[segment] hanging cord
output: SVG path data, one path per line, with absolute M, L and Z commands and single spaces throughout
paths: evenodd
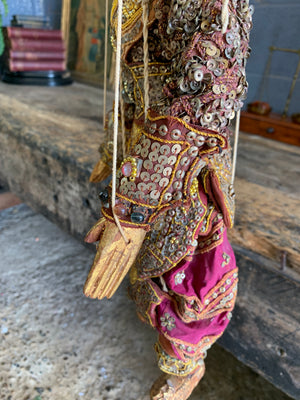
M 236 169 L 237 155 L 238 141 L 239 137 L 240 123 L 241 111 L 240 109 L 237 113 L 236 117 L 235 130 L 235 135 L 233 152 L 232 171 L 231 184 L 233 187 L 234 182 Z
M 222 33 L 225 34 L 227 30 L 229 21 L 229 0 L 223 0 L 222 11 L 221 15 L 222 27 Z
M 144 67 L 144 108 L 145 120 L 146 120 L 149 107 L 149 68 L 148 70 L 149 63 L 149 59 L 148 38 L 148 0 L 142 0 L 142 6 L 143 12 L 142 16 L 143 20 L 143 37 Z
M 122 93 L 122 86 L 120 89 L 120 101 L 121 119 L 121 129 L 122 147 L 122 153 L 124 159 L 126 156 L 126 143 L 125 124 L 125 105 L 124 100 L 121 93 Z
M 234 183 L 236 169 L 237 155 L 238 142 L 239 136 L 240 122 L 241 110 L 239 110 L 236 115 L 235 134 L 233 152 L 232 168 L 231 185 L 232 187 Z M 223 0 L 221 16 L 222 26 L 222 33 L 225 34 L 228 28 L 229 20 L 229 0 Z
M 123 0 L 119 0 L 118 5 L 117 31 L 116 59 L 115 78 L 115 87 L 114 118 L 113 133 L 114 131 L 113 142 L 113 159 L 112 182 L 112 210 L 115 222 L 126 244 L 130 243 L 129 242 L 121 225 L 117 216 L 114 211 L 114 209 L 116 202 L 116 181 L 117 159 L 118 121 L 119 97 L 120 78 L 121 60 L 122 21 Z
M 106 111 L 107 103 L 107 79 L 108 59 L 108 0 L 106 0 L 105 5 L 105 39 L 104 60 L 104 86 L 103 107 L 103 131 L 105 128 Z

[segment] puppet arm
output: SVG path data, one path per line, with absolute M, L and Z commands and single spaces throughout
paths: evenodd
M 212 214 L 222 213 L 225 224 L 229 227 L 233 224 L 233 198 L 230 183 L 230 148 L 228 142 L 229 132 L 227 126 L 241 105 L 247 89 L 244 70 L 245 60 L 248 55 L 248 36 L 246 22 L 252 19 L 249 9 L 242 10 L 240 5 L 234 6 L 232 1 L 230 8 L 228 29 L 224 35 L 221 31 L 221 8 L 214 9 L 212 20 L 206 10 L 202 14 L 197 31 L 189 35 L 183 51 L 174 55 L 173 71 L 170 78 L 163 88 L 165 94 L 168 98 L 170 106 L 165 108 L 159 113 L 156 107 L 150 108 L 147 121 L 136 121 L 132 129 L 137 129 L 139 138 L 131 149 L 129 156 L 124 159 L 117 173 L 117 196 L 115 209 L 111 209 L 111 187 L 102 194 L 102 213 L 106 222 L 100 222 L 87 234 L 87 241 L 93 241 L 101 238 L 96 257 L 85 287 L 85 294 L 92 297 L 111 297 L 132 264 L 144 240 L 146 232 L 166 218 L 168 212 L 181 207 L 185 215 L 191 215 L 197 222 L 190 232 L 192 239 L 185 247 L 184 255 L 178 248 L 178 257 L 174 251 L 173 264 L 183 256 L 192 254 L 197 244 L 197 236 L 202 232 L 208 233 Z M 125 242 L 114 222 L 114 213 L 117 215 L 130 243 Z M 169 14 L 171 30 L 165 33 L 173 37 L 177 30 L 182 31 L 186 27 L 172 26 L 172 15 Z

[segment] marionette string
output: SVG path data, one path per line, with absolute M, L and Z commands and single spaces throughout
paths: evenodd
M 144 108 L 145 120 L 146 120 L 149 107 L 149 59 L 148 38 L 148 0 L 143 0 L 142 3 L 142 8 L 143 14 L 142 12 L 143 26 L 143 48 L 144 74 Z
M 222 25 L 222 32 L 223 34 L 226 33 L 228 27 L 229 19 L 229 0 L 223 0 L 222 9 L 221 17 Z
M 231 185 L 235 184 L 234 183 L 236 169 L 237 155 L 238 141 L 239 137 L 240 121 L 241 111 L 239 110 L 236 115 L 235 131 L 234 138 L 234 139 L 232 166 Z M 222 26 L 222 33 L 225 34 L 228 28 L 229 20 L 229 0 L 223 0 L 221 16 Z
M 118 131 L 118 118 L 120 86 L 121 68 L 121 51 L 122 29 L 122 18 L 123 0 L 119 0 L 118 3 L 117 26 L 116 54 L 115 79 L 115 89 L 114 94 L 115 98 L 114 107 L 113 142 L 113 159 L 112 182 L 112 210 L 115 222 L 126 244 L 130 243 L 129 242 L 121 225 L 118 216 L 115 214 L 114 209 L 116 202 L 116 184 L 117 162 L 117 153 Z
M 231 185 L 235 184 L 234 183 L 236 169 L 237 157 L 238 141 L 239 137 L 240 125 L 240 121 L 241 111 L 239 110 L 236 115 L 235 132 L 234 138 L 233 157 L 232 164 L 232 168 Z
M 124 98 L 123 100 L 121 93 L 120 96 L 120 102 L 121 120 L 121 126 L 122 144 L 122 153 L 124 159 L 126 156 L 126 145 L 125 126 L 125 105 Z M 120 91 L 122 94 L 121 90 L 120 88 Z
M 116 54 L 115 83 L 114 123 L 113 148 L 113 160 L 112 183 L 112 209 L 115 222 L 125 242 L 128 244 L 129 242 L 117 216 L 114 211 L 114 207 L 116 203 L 116 184 L 117 162 L 118 123 L 118 114 L 119 102 L 121 107 L 122 140 L 123 148 L 123 157 L 125 154 L 125 120 L 124 103 L 122 97 L 120 102 L 120 89 L 121 67 L 121 50 L 122 28 L 122 18 L 123 0 L 119 0 L 118 4 L 117 27 Z M 143 39 L 144 61 L 144 104 L 145 120 L 149 107 L 149 74 L 148 70 L 149 62 L 148 37 L 148 7 L 147 0 L 143 0 L 142 5 L 143 12 L 142 16 L 143 20 Z
M 106 0 L 105 5 L 105 38 L 104 59 L 104 86 L 103 107 L 103 130 L 105 127 L 106 110 L 107 102 L 107 79 L 108 59 L 108 0 Z

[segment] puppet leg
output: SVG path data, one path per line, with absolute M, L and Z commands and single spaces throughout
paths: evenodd
M 166 399 L 179 400 L 186 399 L 188 398 L 203 376 L 205 371 L 204 361 L 194 372 L 184 377 L 173 375 L 165 374 L 160 377 L 153 385 L 150 391 L 150 395 L 152 400 L 162 400 Z
M 161 276 L 156 278 L 141 280 L 137 277 L 130 291 L 131 296 L 136 303 L 138 314 L 142 320 L 154 327 L 159 332 L 159 339 L 155 347 L 158 357 L 158 366 L 166 374 L 155 383 L 152 389 L 152 399 L 186 399 L 202 377 L 204 373 L 204 359 L 207 351 L 211 346 L 223 333 L 229 322 L 235 301 L 237 288 L 237 270 L 233 252 L 227 239 L 226 230 L 224 229 L 221 242 L 209 249 L 202 250 L 198 249 L 192 257 L 185 259 L 175 267 Z M 164 395 L 168 397 L 158 397 Z

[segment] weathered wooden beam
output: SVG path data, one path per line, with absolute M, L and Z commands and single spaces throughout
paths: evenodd
M 300 284 L 286 275 L 275 270 L 270 260 L 237 246 L 234 246 L 237 261 L 240 271 L 239 289 L 237 303 L 230 326 L 218 342 L 225 348 L 233 354 L 241 361 L 255 370 L 276 386 L 294 398 L 299 400 L 300 390 L 300 330 L 299 321 L 300 299 Z
M 98 146 L 103 137 L 103 133 L 100 127 L 100 99 L 96 97 L 96 90 L 82 85 L 76 85 L 69 90 L 61 87 L 54 90 L 50 88 L 21 88 L 14 92 L 11 86 L 0 85 L 7 91 L 0 94 L 0 106 L 1 110 L 0 127 L 1 140 L 0 153 L 0 180 L 8 185 L 10 189 L 37 211 L 43 214 L 69 232 L 82 239 L 89 228 L 98 219 L 100 212 L 100 203 L 96 192 L 106 186 L 105 182 L 98 186 L 89 183 L 88 179 L 94 163 L 98 157 Z
M 250 182 L 248 180 L 237 178 L 235 186 L 237 197 L 236 206 L 235 227 L 229 233 L 230 239 L 233 243 L 262 255 L 274 261 L 277 270 L 282 269 L 294 276 L 300 276 L 299 230 L 300 224 L 300 197 L 295 198 L 279 190 L 265 186 Z

